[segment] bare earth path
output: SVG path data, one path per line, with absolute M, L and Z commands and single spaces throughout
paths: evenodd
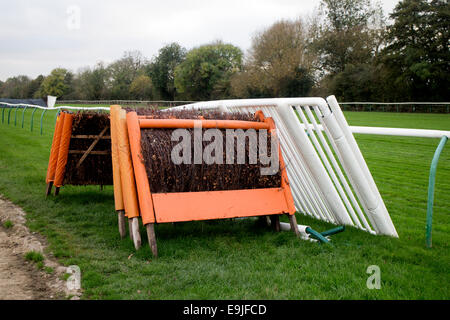
M 62 275 L 66 272 L 66 268 L 58 264 L 55 259 L 44 253 L 44 249 L 46 245 L 45 238 L 35 233 L 30 232 L 25 225 L 26 220 L 25 218 L 26 214 L 23 210 L 4 198 L 0 194 L 0 300 L 39 299 L 65 299 L 73 296 L 73 299 L 77 299 L 82 293 L 78 291 L 71 292 L 67 289 L 66 282 L 61 279 Z M 49 273 L 38 269 L 34 263 L 26 261 L 24 257 L 25 254 L 31 250 L 41 252 L 45 258 L 44 263 L 46 267 L 50 267 L 53 272 Z M 13 223 L 13 227 L 7 229 L 3 227 L 4 222 L 8 220 Z

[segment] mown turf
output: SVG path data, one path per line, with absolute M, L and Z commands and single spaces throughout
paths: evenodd
M 20 122 L 15 126 L 0 123 L 0 193 L 26 210 L 30 228 L 46 236 L 50 245 L 49 249 L 64 265 L 75 264 L 81 268 L 84 299 L 418 299 L 450 299 L 449 280 L 450 258 L 449 254 L 450 198 L 450 145 L 445 148 L 439 163 L 436 186 L 433 228 L 433 249 L 425 249 L 425 226 L 427 190 L 429 166 L 439 140 L 411 138 L 358 135 L 356 137 L 388 208 L 400 237 L 396 239 L 382 236 L 373 236 L 350 227 L 343 233 L 333 236 L 333 247 L 298 240 L 289 232 L 276 233 L 259 227 L 251 220 L 198 222 L 158 225 L 156 229 L 160 258 L 152 259 L 143 227 L 143 248 L 136 253 L 129 239 L 119 240 L 111 186 L 102 191 L 97 187 L 64 186 L 58 197 L 45 198 L 45 178 L 54 122 L 54 113 L 50 112 L 45 116 L 44 135 L 39 135 L 39 129 L 30 134 L 29 125 L 31 111 L 27 110 L 23 130 Z M 352 125 L 379 125 L 395 127 L 412 127 L 450 130 L 450 116 L 429 114 L 348 113 L 346 117 Z M 381 290 L 370 290 L 366 287 L 367 269 L 371 264 L 381 267 Z M 298 222 L 322 231 L 333 226 L 298 215 Z

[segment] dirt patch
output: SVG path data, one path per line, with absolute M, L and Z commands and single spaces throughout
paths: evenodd
M 26 218 L 26 213 L 19 207 L 15 205 L 0 195 L 0 300 L 43 299 L 79 299 L 81 292 L 80 290 L 68 290 L 66 283 L 62 278 L 66 272 L 67 268 L 58 264 L 55 258 L 43 251 L 47 245 L 44 237 L 36 233 L 32 232 L 25 226 Z M 38 269 L 35 263 L 27 261 L 24 256 L 28 251 L 33 251 L 40 252 L 44 257 L 43 263 L 45 267 L 41 270 Z M 5 221 L 10 221 L 13 226 L 9 228 L 4 227 Z

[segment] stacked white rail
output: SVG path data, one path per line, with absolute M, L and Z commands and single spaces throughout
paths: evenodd
M 326 101 L 322 98 L 294 98 L 226 100 L 202 102 L 176 107 L 171 109 L 213 109 L 225 111 L 245 111 L 254 112 L 261 109 L 266 116 L 274 118 L 279 134 L 281 147 L 296 207 L 299 212 L 315 218 L 336 224 L 351 225 L 374 234 L 382 234 L 398 237 L 397 233 L 378 190 L 358 146 L 335 98 L 331 96 Z

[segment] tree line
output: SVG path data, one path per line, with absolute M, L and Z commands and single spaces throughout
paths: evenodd
M 313 15 L 292 20 L 281 20 L 255 34 L 248 52 L 244 53 L 239 47 L 218 41 L 187 50 L 175 42 L 162 47 L 154 57 L 147 59 L 138 51 L 125 52 L 121 58 L 107 65 L 101 62 L 92 67 L 85 67 L 75 73 L 63 68 L 56 68 L 47 76 L 40 75 L 33 80 L 23 75 L 10 78 L 0 84 L 0 97 L 11 98 L 37 98 L 53 95 L 63 99 L 106 100 L 205 100 L 235 98 L 322 96 L 333 94 L 343 101 L 449 101 L 450 75 L 450 6 L 446 0 L 401 0 L 389 16 L 390 24 L 379 3 L 374 3 L 370 0 L 322 0 L 319 9 Z

